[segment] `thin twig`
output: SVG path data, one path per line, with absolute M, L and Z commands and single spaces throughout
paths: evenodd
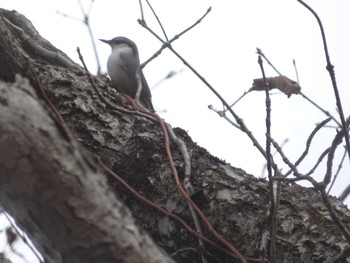
M 349 138 L 348 129 L 344 115 L 340 97 L 335 76 L 334 67 L 331 62 L 328 50 L 326 38 L 323 26 L 321 21 L 317 13 L 308 5 L 303 1 L 301 0 L 297 0 L 297 1 L 309 10 L 315 17 L 319 25 L 322 37 L 327 64 L 326 68 L 329 72 L 332 83 L 333 88 L 336 100 L 336 103 L 338 110 L 341 122 L 342 129 L 344 134 L 346 146 L 349 158 L 350 160 L 350 142 Z
M 141 18 L 144 22 L 145 18 L 144 20 L 144 15 L 142 2 L 143 1 L 139 0 L 139 3 L 141 15 Z
M 269 85 L 266 80 L 266 77 L 263 65 L 263 62 L 260 55 L 258 57 L 258 63 L 259 63 L 263 78 L 265 86 L 265 92 L 266 100 L 265 98 L 266 108 L 266 149 L 267 163 L 268 177 L 271 181 L 272 176 L 271 157 L 272 159 L 271 152 L 271 145 L 270 141 L 271 135 L 271 100 L 269 96 Z
M 341 125 L 339 121 L 332 115 L 326 110 L 321 107 L 306 95 L 302 92 L 300 90 L 300 93 L 299 93 L 302 97 L 308 101 L 322 112 L 327 116 L 331 118 L 335 123 L 337 123 L 338 126 L 341 127 Z
M 245 95 L 249 93 L 249 91 L 245 91 L 237 100 L 230 105 L 230 107 L 232 107 L 240 101 Z M 225 111 L 227 111 L 226 109 Z
M 272 180 L 279 181 L 294 182 L 303 180 L 307 180 L 317 188 L 319 187 L 319 183 L 314 179 L 308 175 L 303 175 L 299 173 L 295 165 L 292 164 L 283 152 L 282 148 L 278 145 L 279 144 L 272 139 L 274 138 L 270 138 L 271 142 L 282 158 L 282 159 L 289 167 L 293 172 L 296 177 L 294 178 L 287 178 L 284 176 L 274 176 Z
M 143 68 L 150 62 L 161 54 L 164 49 L 170 47 L 172 42 L 173 42 L 176 40 L 186 32 L 190 29 L 199 24 L 206 16 L 209 12 L 210 12 L 211 8 L 208 8 L 208 9 L 204 15 L 193 24 L 184 30 L 179 34 L 176 35 L 170 40 L 165 41 L 160 37 L 150 28 L 148 26 L 145 20 L 141 20 L 141 19 L 138 20 L 139 24 L 145 28 L 154 36 L 161 42 L 163 43 L 163 44 L 160 49 L 156 52 L 147 60 L 141 64 L 141 69 Z M 159 21 L 160 25 L 162 24 Z
M 146 2 L 151 10 L 157 21 L 163 33 L 166 40 L 168 41 L 168 37 L 164 28 L 157 14 L 150 3 L 148 2 L 150 1 L 146 0 Z M 144 17 L 141 18 L 145 21 Z
M 201 23 L 201 22 L 211 11 L 211 7 L 209 7 L 203 16 L 200 18 L 193 24 L 178 34 L 176 35 L 169 41 L 170 43 L 178 39 L 184 34 L 193 28 L 200 23 Z
M 314 173 L 317 168 L 323 160 L 325 156 L 329 153 L 330 149 L 330 147 L 328 148 L 322 152 L 322 153 L 319 157 L 313 168 L 312 167 L 308 173 L 305 174 L 309 176 L 310 175 Z
M 277 69 L 269 60 L 265 55 L 260 48 L 256 48 L 257 50 L 257 54 L 261 55 L 267 62 L 280 76 L 282 75 Z
M 275 140 L 271 137 L 270 136 L 270 140 L 272 144 L 282 158 L 282 159 L 286 165 L 287 164 L 293 172 L 294 175 L 298 177 L 301 174 L 298 171 L 296 166 L 290 162 L 288 158 L 285 155 L 282 150 L 282 149 Z
M 295 59 L 293 59 L 293 64 L 296 76 L 297 83 L 300 84 L 298 72 Z
M 215 109 L 213 105 L 208 105 L 208 109 L 209 109 L 215 112 L 221 117 L 225 119 L 227 121 L 233 126 L 236 128 L 241 130 L 241 127 L 235 123 L 230 119 L 226 116 L 225 111 L 226 110 L 219 110 Z
M 342 157 L 340 162 L 339 163 L 336 173 L 335 172 L 334 177 L 330 186 L 327 191 L 327 194 L 330 194 L 330 192 L 340 172 L 342 168 L 342 166 L 344 162 L 347 152 L 346 149 L 345 149 Z
M 101 100 L 107 104 L 108 104 L 108 101 L 106 99 L 97 87 L 94 80 L 91 75 L 86 65 L 83 57 L 80 51 L 80 49 L 81 48 L 77 47 L 77 51 L 79 58 L 82 63 L 86 74 L 91 85 L 98 95 Z
M 82 3 L 81 0 L 78 0 L 78 2 L 83 18 L 84 19 L 77 18 L 67 14 L 57 11 L 57 13 L 65 17 L 67 17 L 78 21 L 81 22 L 87 27 L 92 45 L 94 52 L 95 57 L 97 66 L 97 75 L 99 75 L 101 70 L 100 62 L 96 46 L 95 39 L 93 35 L 89 19 L 90 14 L 94 1 L 91 1 L 88 10 L 88 12 L 86 12 Z
M 330 118 L 328 118 L 326 119 L 317 125 L 316 126 L 314 130 L 311 133 L 308 138 L 306 143 L 306 147 L 304 151 L 298 159 L 294 164 L 295 167 L 297 167 L 304 159 L 307 155 L 309 151 L 311 144 L 312 141 L 316 133 L 323 127 L 332 119 Z M 288 171 L 285 176 L 287 176 L 289 175 L 291 171 Z
M 168 80 L 181 73 L 185 70 L 181 69 L 177 71 L 172 70 L 164 77 L 162 78 L 151 87 L 150 88 L 152 91 L 156 89 L 160 84 L 167 80 Z
M 323 180 L 323 183 L 325 187 L 328 185 L 331 179 L 332 173 L 333 163 L 335 152 L 338 146 L 342 141 L 344 135 L 343 132 L 338 132 L 333 140 L 328 154 L 327 163 L 327 168 L 326 173 Z
M 269 182 L 269 188 L 271 196 L 271 205 L 270 209 L 271 219 L 271 227 L 270 240 L 271 238 L 270 247 L 270 259 L 273 263 L 277 263 L 276 239 L 277 231 L 277 216 L 279 203 L 279 199 L 281 187 L 281 182 L 274 182 L 272 179 L 272 167 L 271 144 L 271 100 L 269 94 L 269 85 L 267 82 L 262 59 L 260 54 L 258 57 L 258 63 L 259 63 L 265 87 L 265 93 L 266 115 L 266 147 L 267 167 Z
M 267 169 L 266 166 L 267 168 L 267 164 L 265 163 L 262 169 L 261 176 L 261 178 L 264 178 L 264 173 Z M 282 148 L 287 142 L 288 144 L 289 139 L 287 137 L 282 143 L 280 146 Z M 275 156 L 277 151 L 272 154 L 270 155 Z

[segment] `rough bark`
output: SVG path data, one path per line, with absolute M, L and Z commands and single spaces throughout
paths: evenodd
M 112 177 L 107 176 L 109 185 L 114 192 L 112 196 L 91 157 L 87 157 L 81 147 L 67 138 L 59 124 L 48 117 L 47 110 L 38 104 L 38 99 L 18 83 L 0 89 L 0 122 L 0 202 L 27 233 L 42 253 L 53 262 L 74 262 L 73 257 L 81 257 L 82 262 L 108 262 L 106 255 L 120 257 L 115 262 L 147 262 L 142 256 L 156 256 L 150 262 L 154 262 L 162 256 L 162 252 L 153 247 L 148 237 L 142 236 L 134 225 L 124 204 L 128 206 L 139 225 L 148 232 L 158 245 L 171 254 L 185 248 L 194 248 L 198 250 L 185 250 L 173 258 L 179 262 L 200 262 L 198 241 L 177 222 L 170 219 L 137 199 Z M 81 68 L 49 43 L 40 37 L 29 21 L 16 12 L 0 10 L 0 79 L 13 82 L 17 73 L 27 77 L 33 86 L 38 86 L 32 73 L 28 71 L 28 60 L 33 67 L 41 83 L 51 100 L 62 115 L 74 138 L 90 152 L 98 155 L 141 194 L 167 210 L 182 217 L 193 226 L 187 203 L 177 190 L 165 152 L 163 135 L 157 121 L 132 110 L 126 101 L 109 86 L 108 79 L 102 76 L 93 79 L 109 103 L 107 103 L 98 96 Z M 270 224 L 269 212 L 269 189 L 266 181 L 252 176 L 212 156 L 204 149 L 195 144 L 183 130 L 175 128 L 175 133 L 185 141 L 190 153 L 192 170 L 191 181 L 195 192 L 191 196 L 217 230 L 245 256 L 251 258 L 266 257 L 269 245 L 268 236 Z M 348 245 L 333 223 L 316 190 L 293 185 L 284 185 L 278 214 L 277 251 L 278 262 L 323 262 L 336 256 Z M 203 250 L 210 262 L 235 262 L 234 258 L 206 244 Z M 332 204 L 345 225 L 350 223 L 350 211 L 340 202 L 332 197 Z M 171 143 L 175 164 L 182 179 L 184 170 L 183 158 L 176 144 Z M 141 259 L 130 261 L 125 250 L 134 249 L 132 254 L 139 254 Z M 119 236 L 129 231 L 126 248 L 120 243 Z M 10 112 L 20 119 L 4 118 L 2 112 Z M 204 234 L 216 242 L 203 225 Z M 100 261 L 84 260 L 88 258 L 100 258 Z
M 86 159 L 86 154 L 78 144 L 68 138 L 65 132 L 48 113 L 33 94 L 27 80 L 17 77 L 17 81 L 13 84 L 8 84 L 0 81 L 0 110 L 1 114 L 0 123 L 0 200 L 5 210 L 15 218 L 17 223 L 25 229 L 30 238 L 44 257 L 46 262 L 171 262 L 147 235 L 143 234 L 135 224 L 130 212 L 121 201 L 117 200 L 97 166 L 91 159 L 91 154 Z

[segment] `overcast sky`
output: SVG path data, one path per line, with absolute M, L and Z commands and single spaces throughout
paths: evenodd
M 182 0 L 171 1 L 159 0 L 150 0 L 163 24 L 167 33 L 170 38 L 195 22 L 211 5 L 212 11 L 201 23 L 174 43 L 174 47 L 230 104 L 251 87 L 253 79 L 262 77 L 257 60 L 256 47 L 260 47 L 282 74 L 296 80 L 292 62 L 294 58 L 297 64 L 302 92 L 311 98 L 338 118 L 333 91 L 326 64 L 319 28 L 314 16 L 295 0 L 196 1 Z M 219 110 L 222 106 L 219 101 L 204 84 L 173 55 L 167 50 L 161 56 L 150 63 L 143 71 L 151 88 L 172 70 L 182 72 L 153 89 L 153 104 L 163 118 L 174 127 L 180 127 L 186 130 L 193 139 L 214 155 L 256 176 L 261 176 L 265 161 L 245 134 L 230 125 L 207 107 L 210 103 Z M 34 25 L 40 34 L 78 63 L 79 63 L 75 47 L 79 46 L 91 72 L 96 73 L 97 65 L 86 27 L 76 19 L 64 17 L 59 12 L 81 19 L 82 17 L 78 1 L 66 0 L 49 1 L 45 0 L 2 0 L 0 8 L 15 9 L 26 16 Z M 96 0 L 90 12 L 90 19 L 95 41 L 99 38 L 109 39 L 118 36 L 125 36 L 135 41 L 138 46 L 142 62 L 147 60 L 162 44 L 138 24 L 137 19 L 141 17 L 137 1 L 118 1 Z M 316 124 L 326 118 L 320 111 L 300 97 L 294 95 L 290 98 L 276 91 L 272 97 L 272 137 L 281 144 L 286 138 L 290 141 L 283 148 L 286 155 L 294 162 L 304 150 L 306 140 Z M 349 116 L 350 80 L 349 68 L 350 54 L 349 46 L 350 0 L 310 0 L 306 1 L 320 15 L 327 37 L 331 60 L 334 65 L 345 114 Z M 240 116 L 262 145 L 265 145 L 265 118 L 264 93 L 255 92 L 249 94 L 234 107 L 235 112 Z M 316 137 L 309 156 L 299 171 L 304 172 L 310 169 L 321 152 L 329 146 L 335 134 L 334 129 L 329 128 L 322 131 Z M 349 182 L 349 162 L 347 158 L 333 194 L 340 193 Z M 99 56 L 103 72 L 106 72 L 106 62 L 111 49 L 105 44 L 96 41 Z M 148 25 L 161 35 L 160 29 L 148 8 L 144 5 L 145 17 Z M 320 180 L 325 174 L 325 163 L 315 173 L 315 178 Z M 265 69 L 268 76 L 278 75 L 265 62 Z M 85 8 L 89 6 L 90 1 L 83 1 Z M 280 160 L 276 159 L 281 168 L 285 167 Z M 340 146 L 338 156 L 342 154 Z

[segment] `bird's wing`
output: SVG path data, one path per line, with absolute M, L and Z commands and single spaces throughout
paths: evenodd
M 123 65 L 126 71 L 128 72 L 130 79 L 134 79 L 137 69 L 140 64 L 138 57 L 134 55 L 126 53 L 122 53 L 120 56 L 123 62 Z M 151 98 L 151 95 L 149 87 L 142 71 L 141 69 L 141 74 L 140 74 L 142 86 L 142 93 L 144 93 L 147 97 Z
M 136 76 L 135 75 L 136 71 L 139 64 L 139 61 L 137 57 L 131 54 L 127 53 L 121 53 L 120 56 L 122 63 L 121 63 L 124 69 L 128 74 L 131 80 L 132 79 Z
M 139 57 L 128 53 L 121 53 L 120 56 L 124 68 L 127 73 L 132 81 L 135 81 L 136 79 L 135 75 L 138 67 L 140 64 Z M 153 110 L 153 106 L 151 100 L 151 93 L 147 82 L 142 71 L 142 69 L 140 73 L 141 81 L 142 84 L 141 99 L 147 100 L 146 101 L 147 106 Z

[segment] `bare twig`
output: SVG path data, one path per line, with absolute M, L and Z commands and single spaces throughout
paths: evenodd
M 78 2 L 83 18 L 84 19 L 82 19 L 66 14 L 59 11 L 57 11 L 57 13 L 65 17 L 76 20 L 83 23 L 86 27 L 87 27 L 90 38 L 92 45 L 94 53 L 97 66 L 97 74 L 98 76 L 101 72 L 101 65 L 98 54 L 94 36 L 93 35 L 93 34 L 90 23 L 90 12 L 91 12 L 94 1 L 90 1 L 90 3 L 87 13 L 85 10 L 82 2 L 80 1 L 82 0 L 78 0 Z
M 327 119 L 318 124 L 315 128 L 311 133 L 308 138 L 306 143 L 306 147 L 304 151 L 295 163 L 294 166 L 297 167 L 304 159 L 307 155 L 309 151 L 311 144 L 312 141 L 315 135 L 321 128 L 331 120 L 331 118 L 327 118 Z M 285 176 L 287 176 L 289 175 L 291 171 L 288 171 Z
M 292 164 L 283 152 L 282 148 L 278 145 L 279 144 L 272 139 L 274 138 L 270 138 L 271 141 L 273 145 L 276 149 L 279 154 L 281 155 L 282 159 L 289 167 L 293 172 L 293 174 L 297 177 L 295 178 L 287 178 L 284 176 L 274 176 L 272 180 L 279 181 L 294 182 L 303 180 L 307 180 L 316 187 L 319 187 L 319 183 L 311 177 L 308 175 L 303 175 L 299 173 L 295 165 Z
M 108 101 L 106 99 L 97 87 L 94 80 L 91 75 L 86 65 L 83 57 L 80 51 L 80 49 L 81 48 L 77 47 L 77 51 L 79 58 L 82 63 L 86 74 L 91 85 L 98 95 L 102 101 L 108 104 Z
M 296 75 L 296 79 L 299 84 L 299 81 L 300 83 L 299 78 L 298 72 L 295 59 L 293 59 L 293 64 L 295 71 Z
M 265 55 L 260 48 L 256 48 L 257 50 L 257 54 L 261 55 L 274 70 L 280 75 L 282 75 L 277 69 L 269 60 Z
M 164 28 L 158 16 L 152 6 L 149 2 L 150 1 L 146 0 L 147 3 L 152 12 L 156 19 L 163 33 L 166 40 L 168 41 L 168 37 Z M 144 17 L 141 18 L 145 21 Z
M 263 179 L 264 177 L 264 173 L 267 169 L 266 166 L 267 168 L 267 164 L 265 163 L 262 169 L 261 176 Z M 288 144 L 289 139 L 287 138 L 286 138 L 279 147 L 282 148 L 287 142 Z M 270 155 L 274 156 L 275 156 L 275 155 L 277 151 L 272 154 Z
M 296 166 L 292 164 L 289 160 L 285 155 L 282 150 L 282 149 L 275 140 L 271 137 L 270 136 L 270 140 L 272 144 L 280 155 L 285 164 L 287 164 L 293 172 L 294 175 L 298 177 L 301 174 L 298 171 Z
M 230 107 L 232 107 L 240 101 L 245 95 L 249 93 L 249 91 L 245 91 L 236 101 L 232 103 Z M 225 111 L 227 111 L 226 109 Z
M 330 186 L 327 191 L 327 194 L 329 194 L 339 174 L 342 168 L 342 165 L 345 159 L 347 153 L 346 149 L 345 149 L 342 157 L 339 163 L 336 173 L 335 172 L 334 177 Z M 343 199 L 342 201 L 344 201 Z
M 259 63 L 263 78 L 265 87 L 265 92 L 266 100 L 265 98 L 266 108 L 266 148 L 267 164 L 268 176 L 271 181 L 272 176 L 271 157 L 272 159 L 271 152 L 271 144 L 270 140 L 271 136 L 271 100 L 269 96 L 269 85 L 266 80 L 265 71 L 264 72 L 263 62 L 260 55 L 258 57 L 258 63 Z
M 332 174 L 333 162 L 334 156 L 336 149 L 338 146 L 342 141 L 344 135 L 343 132 L 338 132 L 332 142 L 332 144 L 329 151 L 327 161 L 327 168 L 326 173 L 323 180 L 323 183 L 325 187 L 328 185 L 331 179 Z
M 322 112 L 327 116 L 331 118 L 335 123 L 337 123 L 338 126 L 341 127 L 341 125 L 339 121 L 332 115 L 331 115 L 329 111 L 326 110 L 321 107 L 315 102 L 302 92 L 300 90 L 300 95 L 305 99 L 308 101 Z
M 209 13 L 210 11 L 211 13 L 211 7 L 209 7 L 203 16 L 200 18 L 193 24 L 178 34 L 173 37 L 170 41 L 171 42 L 172 42 L 178 39 L 184 34 L 193 28 L 200 23 L 201 23 L 201 22 Z
M 193 24 L 187 28 L 179 34 L 175 35 L 171 40 L 167 41 L 165 41 L 155 33 L 152 29 L 148 27 L 146 22 L 147 21 L 138 19 L 139 24 L 145 28 L 161 42 L 163 43 L 162 47 L 152 56 L 147 60 L 141 64 L 141 69 L 145 67 L 148 63 L 160 55 L 165 48 L 167 48 L 171 47 L 171 43 L 178 39 L 181 36 L 190 29 L 201 22 L 211 10 L 211 7 L 210 7 L 203 16 L 199 19 Z M 160 25 L 162 24 L 159 21 Z
M 156 83 L 151 87 L 151 90 L 155 90 L 161 83 L 172 78 L 177 75 L 183 72 L 183 69 L 179 69 L 181 70 L 175 71 L 173 70 L 169 72 L 166 76 L 162 78 Z
M 310 175 L 314 173 L 314 172 L 322 161 L 323 161 L 324 157 L 329 153 L 330 149 L 331 148 L 328 148 L 322 152 L 318 159 L 313 168 L 311 168 L 309 172 L 305 174 L 309 176 Z
M 344 115 L 340 97 L 335 76 L 334 67 L 331 63 L 327 45 L 326 37 L 322 23 L 319 17 L 315 11 L 308 5 L 303 1 L 301 0 L 297 0 L 297 1 L 309 10 L 315 17 L 319 25 L 322 37 L 327 64 L 326 68 L 329 72 L 332 83 L 333 88 L 336 100 L 336 103 L 338 110 L 341 122 L 342 129 L 344 134 L 346 146 L 349 158 L 350 160 L 350 143 L 349 139 L 348 128 Z
M 139 0 L 139 3 L 141 15 L 141 18 L 144 22 L 144 15 L 142 3 L 142 0 Z
M 241 127 L 235 123 L 230 119 L 226 116 L 225 111 L 226 110 L 218 110 L 213 107 L 213 105 L 208 105 L 208 108 L 213 111 L 217 113 L 219 116 L 223 118 L 227 121 L 233 126 L 236 128 L 241 130 Z
M 98 52 L 96 47 L 95 38 L 94 38 L 90 23 L 90 13 L 92 6 L 93 2 L 92 0 L 88 9 L 88 12 L 85 12 L 85 10 L 82 4 L 81 0 L 78 0 L 79 5 L 83 16 L 83 22 L 86 26 L 88 30 L 90 38 L 94 52 L 95 57 L 97 65 L 97 75 L 99 75 L 101 71 L 101 64 L 99 59 Z
M 171 47 L 168 48 L 187 66 L 214 94 L 223 104 L 228 110 L 234 118 L 239 126 L 240 126 L 241 130 L 247 134 L 247 135 L 252 141 L 255 147 L 259 150 L 262 155 L 266 158 L 266 154 L 264 149 L 257 140 L 252 133 L 245 124 L 243 120 L 231 109 L 229 104 L 226 101 L 210 84 L 203 76 L 199 74 L 197 70 L 196 70 L 179 54 Z
M 274 182 L 272 179 L 272 166 L 271 143 L 271 100 L 269 96 L 269 85 L 266 80 L 266 77 L 263 65 L 263 61 L 260 54 L 258 60 L 262 74 L 265 87 L 265 93 L 266 115 L 266 149 L 267 167 L 269 182 L 269 186 L 271 197 L 271 205 L 270 209 L 271 219 L 271 231 L 270 236 L 271 240 L 270 245 L 270 259 L 273 263 L 277 262 L 276 240 L 277 228 L 277 217 L 278 207 L 280 192 L 281 182 Z

